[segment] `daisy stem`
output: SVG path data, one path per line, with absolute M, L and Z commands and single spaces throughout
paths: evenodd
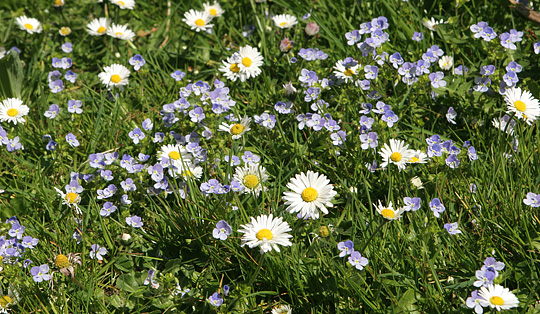
M 266 253 L 263 253 L 259 261 L 258 266 L 254 274 L 252 275 L 250 280 L 247 286 L 250 287 L 251 287 L 254 282 L 258 276 L 259 273 L 262 268 Z
M 374 237 L 382 228 L 389 220 L 387 220 L 385 219 L 370 236 L 366 242 L 364 244 L 362 248 L 359 252 L 364 252 L 368 244 L 372 242 L 372 240 Z

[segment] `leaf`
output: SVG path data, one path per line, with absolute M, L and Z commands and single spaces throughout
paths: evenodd
M 119 289 L 123 291 L 132 293 L 138 290 L 139 286 L 133 274 L 123 274 L 117 279 L 116 284 Z
M 124 255 L 126 256 L 122 256 L 119 258 L 118 259 L 114 265 L 115 265 L 115 267 L 122 271 L 127 272 L 129 272 L 128 273 L 133 271 L 134 264 L 132 259 L 131 256 L 130 256 Z
M 19 58 L 19 54 L 15 51 L 11 50 L 10 54 L 0 60 L 0 92 L 4 98 L 21 98 L 21 92 L 23 81 L 24 76 L 23 71 L 23 67 L 22 63 Z
M 414 309 L 412 307 L 412 306 L 416 301 L 416 295 L 415 290 L 411 288 L 406 291 L 402 296 L 398 302 L 398 306 L 403 309 L 408 310 Z

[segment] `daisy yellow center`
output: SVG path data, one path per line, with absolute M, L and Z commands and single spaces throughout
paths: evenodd
M 58 254 L 60 255 L 57 255 L 54 262 L 56 267 L 60 268 L 64 268 L 68 266 L 69 266 L 69 261 L 67 256 L 62 254 Z
M 9 296 L 4 296 L 0 297 L 0 305 L 2 308 L 6 308 L 8 304 L 12 304 L 13 303 L 13 299 Z
M 119 75 L 115 74 L 113 75 L 112 75 L 110 80 L 114 83 L 119 83 L 121 81 L 121 77 Z
M 205 24 L 204 20 L 200 19 L 196 19 L 194 23 L 198 26 L 201 27 L 205 25 Z
M 63 5 L 63 1 L 61 0 L 55 0 L 55 4 L 56 6 L 60 6 Z
M 8 116 L 13 117 L 17 115 L 18 114 L 18 110 L 14 108 L 12 108 L 8 110 L 7 113 Z
M 60 31 L 63 35 L 67 35 L 70 34 L 71 30 L 69 28 L 65 27 L 64 27 L 63 28 L 62 27 Z
M 352 69 L 348 69 L 344 71 L 344 74 L 347 76 L 352 76 L 354 73 Z
M 177 160 L 180 159 L 180 155 L 179 152 L 175 151 L 171 151 L 168 155 L 171 159 Z
M 246 67 L 250 67 L 252 63 L 252 60 L 250 58 L 246 57 L 245 56 L 242 60 L 242 64 Z
M 273 237 L 273 236 L 272 232 L 268 229 L 261 229 L 261 230 L 257 232 L 256 236 L 258 240 L 262 241 L 265 237 L 267 240 L 271 240 Z
M 121 32 L 117 32 L 116 31 L 115 36 L 123 36 L 123 33 Z
M 125 2 L 123 1 L 118 1 L 118 4 L 124 6 L 125 4 Z
M 213 8 L 209 10 L 210 15 L 215 16 L 217 15 L 217 10 Z
M 244 129 L 244 126 L 241 124 L 234 124 L 236 125 L 232 126 L 230 130 L 231 134 L 236 135 L 238 135 L 242 133 Z
M 409 162 L 413 163 L 418 162 L 419 162 L 419 158 L 415 157 L 411 157 L 413 158 L 410 158 Z
M 393 162 L 397 162 L 401 161 L 402 157 L 402 156 L 399 152 L 395 152 L 391 154 L 390 158 Z
M 78 196 L 78 194 L 71 192 L 70 192 L 66 194 L 65 199 L 66 200 L 71 204 L 75 203 L 76 200 Z
M 24 27 L 30 30 L 34 30 L 32 29 L 34 28 L 32 24 L 27 23 L 23 25 L 25 26 Z
M 522 101 L 520 100 L 518 100 L 514 102 L 514 105 L 517 110 L 521 112 L 525 112 L 526 108 L 526 104 Z
M 283 22 L 279 24 L 282 28 L 283 27 L 287 25 L 289 23 L 285 22 Z
M 318 195 L 318 194 L 317 190 L 311 187 L 307 187 L 309 188 L 304 189 L 302 193 L 301 194 L 303 201 L 307 202 L 311 202 L 317 199 Z
M 189 177 L 193 176 L 193 173 L 189 170 L 184 171 L 182 174 L 184 177 Z
M 490 298 L 490 300 L 491 304 L 496 305 L 504 305 L 504 301 L 501 297 L 497 296 L 494 296 Z
M 240 69 L 238 66 L 238 64 L 234 63 L 230 66 L 230 70 L 235 73 L 238 73 Z
M 381 213 L 382 216 L 387 219 L 391 219 L 395 217 L 395 212 L 393 210 L 385 208 L 385 209 L 382 210 Z
M 259 183 L 259 180 L 257 176 L 252 174 L 247 174 L 249 175 L 244 176 L 243 182 L 246 187 L 250 189 L 252 189 L 256 187 Z
M 97 33 L 101 33 L 100 34 L 105 32 L 106 30 L 107 29 L 103 26 L 101 26 L 97 29 Z

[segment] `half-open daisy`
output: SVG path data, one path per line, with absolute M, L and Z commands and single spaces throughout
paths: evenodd
M 219 4 L 220 3 L 215 2 L 212 4 L 211 4 L 208 2 L 207 2 L 203 4 L 204 10 L 205 11 L 209 13 L 212 18 L 222 16 L 225 11 L 223 10 Z
M 115 24 L 113 23 L 107 30 L 107 34 L 112 37 L 117 38 L 123 40 L 127 40 L 131 41 L 135 36 L 134 32 L 128 28 L 128 25 L 121 25 Z
M 259 195 L 263 188 L 262 183 L 268 179 L 268 175 L 266 173 L 266 169 L 258 164 L 250 164 L 242 167 L 237 167 L 233 178 L 240 183 L 245 187 L 242 191 L 242 193 L 254 193 L 255 195 Z
M 246 132 L 250 130 L 249 123 L 250 125 L 251 118 L 250 118 L 246 116 L 246 117 L 241 118 L 239 123 L 233 124 L 228 124 L 224 122 L 219 126 L 219 130 L 227 132 L 231 134 L 233 140 L 241 138 L 242 135 Z
M 291 191 L 284 192 L 285 205 L 290 205 L 286 208 L 291 213 L 300 212 L 300 216 L 304 218 L 311 218 L 315 219 L 319 218 L 319 210 L 328 215 L 327 207 L 333 206 L 330 200 L 338 193 L 333 190 L 333 186 L 324 174 L 319 175 L 319 173 L 308 170 L 307 174 L 303 173 L 298 174 L 286 185 Z
M 135 4 L 135 0 L 110 0 L 111 2 L 112 3 L 117 5 L 122 9 L 127 9 L 131 10 L 134 8 Z
M 110 21 L 106 18 L 97 18 L 88 23 L 86 27 L 89 34 L 93 36 L 101 36 L 106 34 L 108 29 L 110 26 Z
M 23 104 L 22 100 L 15 98 L 8 98 L 0 103 L 0 122 L 10 122 L 16 125 L 18 123 L 25 123 L 25 117 L 29 111 L 29 107 Z
M 129 82 L 130 71 L 124 66 L 120 64 L 113 64 L 110 66 L 104 67 L 104 72 L 102 72 L 98 75 L 102 83 L 108 87 L 117 86 L 115 87 L 120 87 L 128 84 Z
M 263 56 L 259 53 L 257 48 L 254 48 L 248 45 L 248 46 L 240 48 L 238 52 L 238 57 L 240 62 L 236 65 L 239 67 L 239 72 L 243 74 L 247 75 L 247 78 L 254 77 L 258 76 L 262 71 L 260 68 L 263 63 Z
M 393 208 L 392 201 L 391 203 L 390 201 L 388 206 L 384 206 L 382 205 L 380 199 L 379 201 L 379 205 L 372 204 L 376 207 L 378 213 L 382 215 L 385 219 L 392 220 L 397 220 L 401 218 L 403 212 L 403 208 L 400 208 L 396 210 Z
M 507 113 L 514 113 L 518 118 L 523 119 L 530 125 L 540 116 L 540 108 L 539 101 L 533 97 L 529 91 L 523 91 L 518 87 L 513 87 L 506 90 L 505 96 L 505 100 L 507 104 Z
M 334 71 L 333 73 L 339 78 L 345 80 L 345 82 L 348 82 L 353 80 L 353 76 L 358 74 L 359 68 L 360 70 L 360 65 L 355 61 L 354 60 L 355 65 L 351 66 L 350 65 L 346 65 L 343 60 L 338 60 L 334 67 Z
M 384 168 L 390 163 L 397 164 L 399 171 L 405 169 L 406 165 L 411 158 L 415 156 L 415 151 L 407 149 L 409 144 L 405 145 L 404 141 L 392 139 L 390 139 L 390 147 L 385 142 L 384 146 L 379 153 L 382 156 L 383 160 L 381 167 Z
M 71 208 L 72 207 L 74 207 L 77 214 L 82 214 L 82 212 L 78 206 L 81 200 L 81 198 L 80 194 L 73 192 L 64 193 L 59 189 L 55 187 L 54 188 L 63 201 L 61 202 Z
M 497 284 L 489 284 L 487 287 L 483 286 L 478 294 L 479 301 L 481 306 L 485 307 L 489 306 L 492 308 L 496 308 L 497 311 L 510 309 L 519 306 L 519 300 L 509 289 Z
M 213 26 L 213 24 L 209 24 L 212 19 L 212 17 L 209 12 L 205 11 L 197 11 L 192 9 L 184 14 L 184 18 L 181 20 L 184 22 L 194 30 L 197 32 L 202 31 L 210 30 Z
M 163 158 L 168 158 L 173 166 L 177 168 L 178 173 L 182 174 L 185 169 L 189 171 L 192 161 L 192 155 L 186 150 L 184 146 L 176 144 L 170 144 L 168 145 L 162 146 L 158 154 L 159 160 Z M 201 173 L 202 175 L 202 168 Z
M 419 150 L 415 150 L 413 155 L 409 160 L 408 162 L 411 163 L 426 163 L 428 159 L 428 158 L 427 154 Z
M 287 246 L 291 246 L 292 244 L 289 239 L 293 236 L 287 233 L 291 229 L 288 223 L 283 221 L 281 217 L 274 218 L 272 214 L 268 215 L 261 215 L 256 218 L 251 217 L 251 222 L 241 226 L 238 232 L 243 233 L 241 246 L 248 245 L 248 247 L 252 248 L 260 246 L 261 250 L 261 254 L 271 251 L 273 249 L 279 252 L 280 250 L 278 245 Z
M 31 34 L 36 33 L 40 33 L 42 32 L 42 28 L 41 24 L 37 19 L 33 18 L 29 18 L 26 16 L 21 16 L 16 19 L 16 22 L 21 30 L 24 30 Z
M 296 17 L 292 15 L 286 14 L 282 14 L 280 15 L 276 15 L 272 18 L 276 26 L 283 29 L 290 28 L 291 28 L 298 23 Z

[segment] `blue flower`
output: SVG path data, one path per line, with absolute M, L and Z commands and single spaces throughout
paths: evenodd
M 70 70 L 68 70 L 64 76 L 66 80 L 72 83 L 75 83 L 77 78 L 77 74 Z
M 96 259 L 100 261 L 104 260 L 103 259 L 103 255 L 106 255 L 108 252 L 106 248 L 104 247 L 100 247 L 100 245 L 98 244 L 93 244 L 91 245 L 90 258 L 92 259 Z
M 139 228 L 143 226 L 143 223 L 141 217 L 134 215 L 132 216 L 130 216 L 126 217 L 126 223 L 131 226 L 135 228 Z
M 446 117 L 449 123 L 455 124 L 457 123 L 453 120 L 457 117 L 457 112 L 455 111 L 453 107 L 450 107 L 447 112 Z
M 48 281 L 51 277 L 49 273 L 48 275 L 49 270 L 49 266 L 46 264 L 44 264 L 40 266 L 35 266 L 31 268 L 30 272 L 33 277 L 33 280 L 36 282 Z
M 446 159 L 445 161 L 447 165 L 448 166 L 453 169 L 457 168 L 459 166 L 460 162 L 460 160 L 458 159 L 456 154 L 450 154 Z
M 69 100 L 68 103 L 68 112 L 73 113 L 80 114 L 84 111 L 81 109 L 82 105 L 82 101 L 80 100 Z
M 72 44 L 71 42 L 67 42 L 61 45 L 61 50 L 62 48 L 63 52 L 68 53 L 72 52 Z
M 171 72 L 171 77 L 175 79 L 176 81 L 180 81 L 185 77 L 185 73 L 179 70 L 177 70 L 172 73 Z
M 404 197 L 403 202 L 404 200 L 404 210 L 407 211 L 417 211 L 421 206 L 421 199 L 417 197 Z
M 447 85 L 446 81 L 443 80 L 444 76 L 444 73 L 440 71 L 437 72 L 429 74 L 429 79 L 431 80 L 431 84 L 433 87 L 434 88 L 444 87 Z
M 422 41 L 424 39 L 423 32 L 414 32 L 412 39 L 413 40 L 419 42 L 417 41 Z
M 132 139 L 134 144 L 138 144 L 140 141 L 146 137 L 145 135 L 139 127 L 136 128 L 129 132 L 128 136 Z
M 452 235 L 461 234 L 462 232 L 462 231 L 458 229 L 458 223 L 456 222 L 452 223 L 446 223 L 444 226 L 444 227 L 448 232 L 448 233 Z
M 68 133 L 65 138 L 67 143 L 71 146 L 74 147 L 78 147 L 80 144 L 75 135 L 71 133 Z
M 132 58 L 129 59 L 129 63 L 134 66 L 134 70 L 139 71 L 139 70 L 146 62 L 143 57 L 139 54 L 137 54 L 132 57 Z
M 107 217 L 111 215 L 112 213 L 116 211 L 117 207 L 110 202 L 107 202 L 103 204 L 103 206 L 100 211 L 100 215 L 103 217 Z
M 445 211 L 445 207 L 439 198 L 434 198 L 429 204 L 430 209 L 432 210 L 435 217 L 438 218 L 440 217 L 440 213 L 444 212 Z
M 228 236 L 232 235 L 232 229 L 228 223 L 224 220 L 220 220 L 216 225 L 216 227 L 213 231 L 213 236 L 214 238 L 222 240 L 226 240 Z
M 353 241 L 349 240 L 346 241 L 337 243 L 337 247 L 340 251 L 339 257 L 344 257 L 354 252 L 354 245 Z
M 351 265 L 355 267 L 359 270 L 362 270 L 368 263 L 368 259 L 364 257 L 362 257 L 360 253 L 357 251 L 355 251 L 351 253 L 348 260 Z
M 211 295 L 208 299 L 208 300 L 212 306 L 218 307 L 222 305 L 223 303 L 223 299 L 219 293 L 215 292 L 215 293 Z

